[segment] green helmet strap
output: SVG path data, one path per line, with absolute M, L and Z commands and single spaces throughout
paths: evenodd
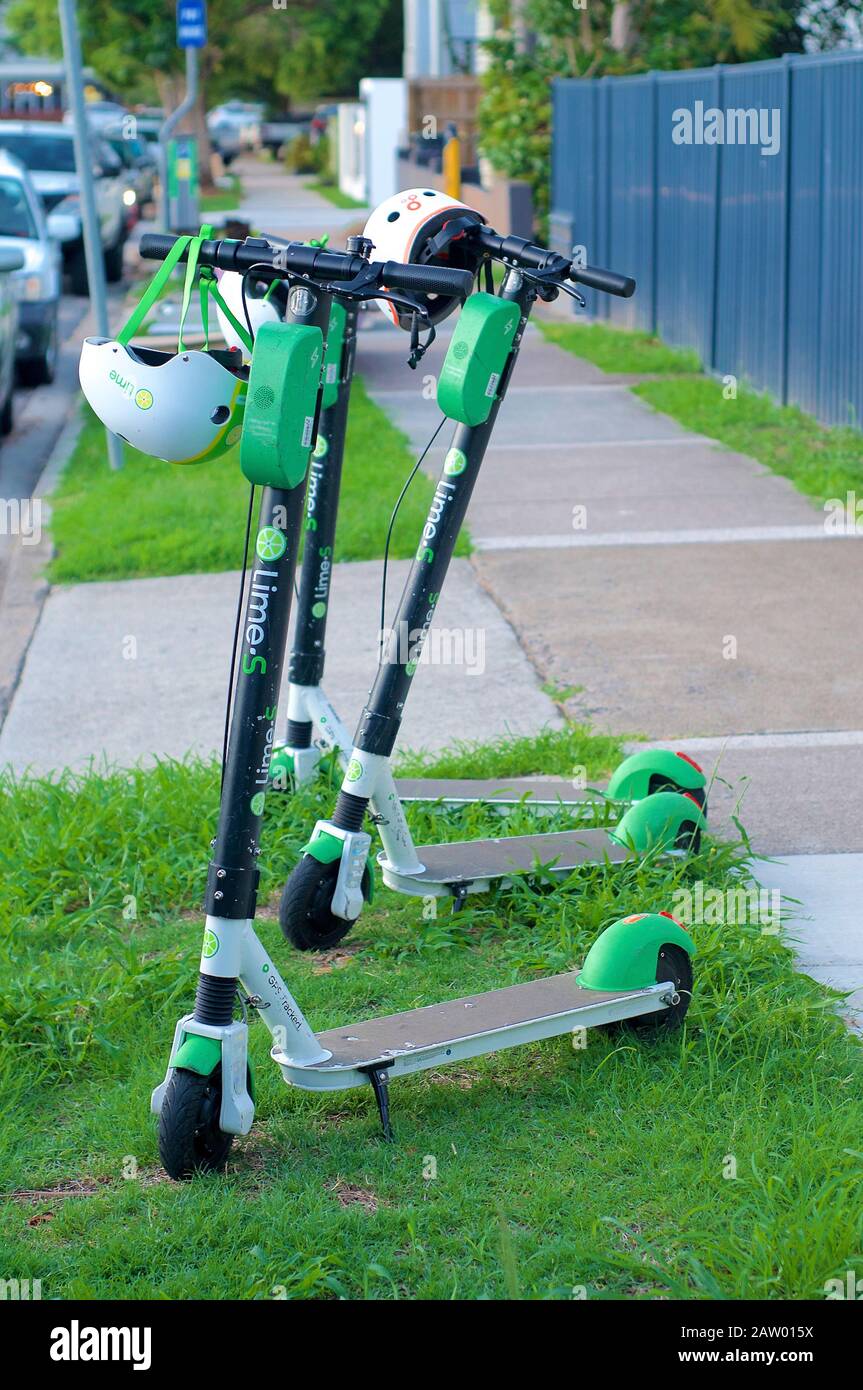
M 220 295 L 212 268 L 198 266 L 202 242 L 213 235 L 213 226 L 203 225 L 197 236 L 180 236 L 143 293 L 137 305 L 117 336 L 117 341 L 125 347 L 137 333 L 153 306 L 159 298 L 184 253 L 188 253 L 185 273 L 178 342 L 178 351 L 185 351 L 183 333 L 196 277 L 198 272 L 202 323 L 205 340 L 205 351 L 209 346 L 209 327 L 208 298 L 212 297 L 229 321 L 248 351 L 252 351 L 252 339 L 247 329 L 239 322 Z

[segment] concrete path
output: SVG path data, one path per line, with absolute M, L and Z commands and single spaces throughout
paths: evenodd
M 246 156 L 237 160 L 231 169 L 241 177 L 243 196 L 236 210 L 218 217 L 234 215 L 248 222 L 262 234 L 302 241 L 328 234 L 332 245 L 343 247 L 345 236 L 352 230 L 362 231 L 369 209 L 339 209 L 309 186 L 309 179 L 285 173 L 281 167 Z
M 0 736 L 0 764 L 42 775 L 63 766 L 85 767 L 92 758 L 125 767 L 160 755 L 181 758 L 189 751 L 208 757 L 221 748 L 230 653 L 239 577 L 236 573 L 64 586 L 51 591 L 28 655 L 21 683 Z M 562 721 L 550 699 L 541 692 L 526 656 L 496 605 L 478 584 L 468 560 L 455 562 L 440 608 L 438 662 L 424 664 L 404 721 L 401 748 L 442 749 L 457 739 L 482 740 L 510 733 L 523 734 Z M 326 691 L 350 729 L 359 716 L 376 669 L 381 564 L 375 561 L 335 566 L 328 631 Z M 401 590 L 409 565 L 401 560 L 389 566 L 388 591 L 393 599 Z M 456 640 L 447 646 L 440 629 L 456 630 Z

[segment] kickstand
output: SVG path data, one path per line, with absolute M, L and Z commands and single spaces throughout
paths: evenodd
M 377 1103 L 382 1127 L 384 1141 L 388 1143 L 394 1142 L 394 1138 L 390 1120 L 388 1089 L 388 1073 L 386 1067 L 369 1067 L 367 1071 Z
M 453 903 L 452 916 L 459 912 L 464 908 L 468 894 L 468 888 L 466 884 L 458 884 L 452 886 Z

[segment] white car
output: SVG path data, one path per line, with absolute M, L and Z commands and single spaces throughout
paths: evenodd
M 70 275 L 73 294 L 87 295 L 88 287 L 72 127 L 60 123 L 3 121 L 0 125 L 0 148 L 19 160 L 27 169 L 49 219 L 50 232 L 61 242 L 64 264 Z M 94 171 L 96 198 L 107 280 L 117 282 L 123 275 L 123 251 L 127 235 L 128 206 L 124 199 L 128 186 L 120 159 L 96 133 L 90 133 L 91 166 Z
M 18 319 L 15 356 L 20 378 L 28 384 L 48 383 L 54 379 L 58 347 L 58 315 L 62 284 L 62 257 L 58 242 L 49 235 L 43 208 L 25 168 L 17 159 L 0 149 L 0 251 L 21 254 L 21 267 L 9 275 L 9 287 L 18 304 Z

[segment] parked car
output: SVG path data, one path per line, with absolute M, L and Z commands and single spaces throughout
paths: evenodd
M 294 116 L 279 120 L 264 121 L 261 126 L 261 143 L 264 148 L 270 150 L 274 156 L 278 157 L 283 147 L 299 135 L 309 133 L 311 118 L 307 116 Z
M 88 288 L 79 198 L 79 186 L 75 165 L 72 127 L 58 123 L 2 121 L 0 125 L 0 147 L 21 161 L 27 169 L 49 219 L 49 230 L 61 243 L 64 264 L 70 275 L 73 294 L 88 294 Z M 115 282 L 122 278 L 124 245 L 127 237 L 127 203 L 123 200 L 128 184 L 119 158 L 96 133 L 90 133 L 91 165 L 95 175 L 96 198 L 107 280 Z
M 11 276 L 23 268 L 23 257 L 21 252 L 13 247 L 0 247 L 0 434 L 7 435 L 13 427 L 15 360 L 15 353 L 18 328 L 18 304 L 12 287 Z
M 21 255 L 21 268 L 10 275 L 10 287 L 18 304 L 18 323 L 15 355 L 20 379 L 28 384 L 50 383 L 54 378 L 58 348 L 58 315 L 62 284 L 62 259 L 59 243 L 50 236 L 41 202 L 23 165 L 5 151 L 0 151 L 0 251 Z
M 101 132 L 102 137 L 122 162 L 128 184 L 124 199 L 130 211 L 134 210 L 135 220 L 142 215 L 144 206 L 152 202 L 154 198 L 157 169 L 156 157 L 143 139 L 126 135 L 117 127 L 106 127 Z M 134 198 L 128 197 L 129 192 L 134 194 Z
M 259 150 L 261 143 L 261 122 L 264 110 L 263 104 L 232 100 L 212 109 L 207 116 L 207 127 L 211 142 L 227 166 L 242 150 Z

